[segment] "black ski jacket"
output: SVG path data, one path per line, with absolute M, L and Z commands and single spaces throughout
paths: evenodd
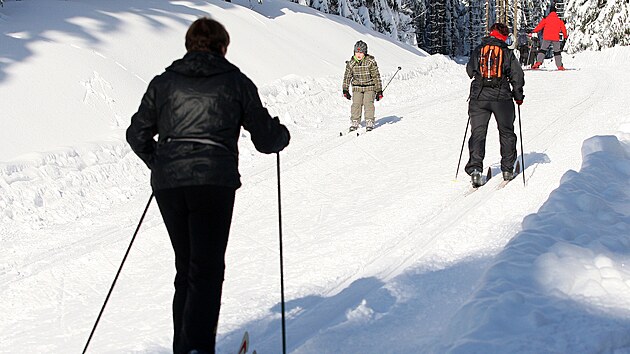
M 241 126 L 251 133 L 251 138 L 257 150 L 264 153 L 278 152 L 288 145 L 290 137 L 288 130 L 277 118 L 272 118 L 263 106 L 254 83 L 224 57 L 213 53 L 199 52 L 189 52 L 181 59 L 175 61 L 162 74 L 155 77 L 150 83 L 137 112 L 132 116 L 131 123 L 126 133 L 126 138 L 132 149 L 146 164 L 151 170 L 151 184 L 154 190 L 197 185 L 214 185 L 238 188 L 241 184 L 238 169 L 238 141 Z
M 494 37 L 489 36 L 482 39 L 481 44 L 475 48 L 471 55 L 466 68 L 468 76 L 474 80 L 471 83 L 469 99 L 474 100 L 501 101 L 499 100 L 524 100 L 523 88 L 524 84 L 524 73 L 517 58 L 515 56 L 512 50 L 510 50 L 505 42 Z M 506 79 L 502 80 L 499 87 L 483 87 L 479 65 L 479 57 L 482 47 L 487 44 L 501 46 L 504 54 L 504 58 L 502 70 Z

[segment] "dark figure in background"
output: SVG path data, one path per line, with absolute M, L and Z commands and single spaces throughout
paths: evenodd
M 174 250 L 176 272 L 173 305 L 173 353 L 214 353 L 216 332 L 220 308 L 225 265 L 224 257 L 228 241 L 236 190 L 241 184 L 238 169 L 238 142 L 241 126 L 250 132 L 255 148 L 264 153 L 277 153 L 288 145 L 290 137 L 287 129 L 263 107 L 255 84 L 225 58 L 230 36 L 221 24 L 208 18 L 201 18 L 194 22 L 187 31 L 185 41 L 187 53 L 151 81 L 138 110 L 133 116 L 127 132 L 127 140 L 133 150 L 151 170 L 151 184 Z
M 518 39 L 519 61 L 522 66 L 529 66 L 534 64 L 539 46 L 539 42 L 537 38 L 530 36 L 527 30 L 521 29 L 523 30 L 519 30 Z
M 473 79 L 471 84 L 468 110 L 471 127 L 471 136 L 468 143 L 469 149 L 469 160 L 464 170 L 471 176 L 473 187 L 482 185 L 483 160 L 485 155 L 485 147 L 488 124 L 493 113 L 497 123 L 500 137 L 501 167 L 503 178 L 507 180 L 513 179 L 513 167 L 517 156 L 516 145 L 517 138 L 514 132 L 515 111 L 513 101 L 519 105 L 523 103 L 524 73 L 512 50 L 509 50 L 505 41 L 508 37 L 509 33 L 508 27 L 501 23 L 495 23 L 490 29 L 490 33 L 472 53 L 466 69 L 469 77 Z

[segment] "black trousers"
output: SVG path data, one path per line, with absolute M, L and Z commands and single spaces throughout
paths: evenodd
M 216 332 L 220 309 L 222 287 L 225 265 L 224 257 L 227 245 L 233 210 L 235 195 L 235 188 L 205 185 L 175 188 L 155 191 L 155 196 L 166 227 L 168 231 L 175 254 L 176 277 L 174 282 L 175 292 L 172 306 L 174 331 L 173 350 L 175 354 L 186 353 L 193 349 L 214 353 Z
M 500 144 L 501 164 L 501 170 L 512 172 L 517 156 L 516 144 L 517 138 L 514 132 L 514 125 L 515 117 L 514 104 L 512 100 L 490 101 L 470 100 L 468 113 L 469 113 L 471 128 L 471 136 L 468 143 L 469 149 L 469 160 L 464 170 L 470 175 L 475 169 L 483 173 L 483 160 L 485 156 L 485 145 L 488 126 L 491 115 L 494 114 L 498 127 Z

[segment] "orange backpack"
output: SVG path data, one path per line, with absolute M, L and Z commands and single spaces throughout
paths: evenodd
M 479 60 L 479 67 L 482 80 L 483 86 L 487 86 L 496 87 L 500 86 L 502 78 L 504 77 L 502 68 L 504 59 L 503 50 L 501 47 L 496 45 L 486 44 L 481 49 Z

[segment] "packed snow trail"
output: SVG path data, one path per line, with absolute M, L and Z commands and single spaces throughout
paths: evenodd
M 327 276 L 336 271 L 341 273 L 325 291 L 313 291 L 338 303 L 337 295 L 350 288 L 360 279 L 377 279 L 396 283 L 396 276 L 415 268 L 426 269 L 449 268 L 465 259 L 474 262 L 497 253 L 520 229 L 523 216 L 535 211 L 557 185 L 562 175 L 569 169 L 579 169 L 581 142 L 591 136 L 592 130 L 613 132 L 628 116 L 622 112 L 610 111 L 611 103 L 625 98 L 627 83 L 621 82 L 601 68 L 593 67 L 588 71 L 561 72 L 562 77 L 528 75 L 527 98 L 522 112 L 527 188 L 518 183 L 512 183 L 502 190 L 490 189 L 478 192 L 472 199 L 460 196 L 468 186 L 467 180 L 452 183 L 448 166 L 439 169 L 431 168 L 436 161 L 455 161 L 457 152 L 452 143 L 440 143 L 423 133 L 431 130 L 437 124 L 450 125 L 448 131 L 459 133 L 452 117 L 461 116 L 459 123 L 465 124 L 466 103 L 441 102 L 438 109 L 413 97 L 404 102 L 421 102 L 416 106 L 395 108 L 400 116 L 417 119 L 402 119 L 395 124 L 353 140 L 351 146 L 343 146 L 315 160 L 304 177 L 287 179 L 300 179 L 298 193 L 312 197 L 322 195 L 330 202 L 309 213 L 309 205 L 318 204 L 306 199 L 294 209 L 294 214 L 319 216 L 312 222 L 318 226 L 301 223 L 294 236 L 301 239 L 285 247 L 289 255 L 292 248 L 314 250 L 313 260 L 301 258 L 287 261 L 299 268 L 290 273 L 297 279 L 311 269 L 321 269 L 321 258 L 331 263 L 339 249 L 345 250 L 336 265 L 321 272 Z M 294 349 L 299 348 L 301 338 L 304 342 L 319 341 L 305 332 L 309 322 L 301 322 L 301 318 L 316 318 L 320 329 L 326 300 L 322 298 L 310 309 L 297 308 L 293 327 L 298 333 Z M 326 336 L 321 335 L 321 347 L 305 346 L 305 352 L 342 352 L 357 350 L 356 341 L 331 349 Z M 498 141 L 496 131 L 489 129 L 487 162 L 495 160 L 494 173 L 498 172 Z M 329 328 L 334 332 L 339 321 L 350 321 L 341 312 L 349 308 L 332 308 Z M 370 294 L 350 291 L 347 301 L 359 306 Z M 395 197 L 395 201 L 373 196 L 382 184 Z M 327 237 L 335 244 L 322 249 L 322 243 L 311 240 L 315 227 L 317 238 Z M 557 101 L 558 87 L 575 87 L 571 94 Z M 375 282 L 371 292 L 383 291 L 391 286 Z M 353 156 L 353 160 L 340 162 L 333 160 L 338 155 Z M 360 237 L 369 233 L 380 235 L 378 242 Z M 353 268 L 347 263 L 347 258 L 363 260 Z M 429 330 L 426 338 L 417 338 L 418 342 L 429 341 L 434 330 Z M 372 341 L 368 341 L 363 349 L 375 352 Z M 418 151 L 436 145 L 443 151 Z M 394 134 L 386 135 L 385 129 L 401 128 Z M 381 206 L 372 210 L 363 210 L 360 205 Z M 343 196 L 329 190 L 333 188 L 347 191 Z M 445 322 L 431 325 L 446 325 L 448 310 L 441 316 Z M 430 117 L 422 117 L 421 111 L 436 112 Z M 412 148 L 408 152 L 394 148 L 398 145 Z M 266 348 L 271 350 L 276 344 L 273 337 Z M 358 177 L 345 181 L 338 178 L 349 175 Z M 452 134 L 449 141 L 458 141 L 459 136 Z M 250 324 L 265 327 L 266 321 Z M 271 336 L 274 332 L 271 326 L 265 334 Z M 435 311 L 445 311 L 440 306 Z
M 364 341 L 371 331 L 407 331 L 391 317 L 404 307 L 428 320 L 413 327 L 426 329 L 426 336 L 417 335 L 403 345 L 432 346 L 432 336 L 448 324 L 448 318 L 468 296 L 491 259 L 520 228 L 521 217 L 536 210 L 568 169 L 574 169 L 581 162 L 575 151 L 594 125 L 590 115 L 598 110 L 595 92 L 611 92 L 606 87 L 577 89 L 564 101 L 544 100 L 554 84 L 549 77 L 527 77 L 531 93 L 523 108 L 527 188 L 514 182 L 499 192 L 490 187 L 465 198 L 463 194 L 470 186 L 465 174 L 458 182 L 451 179 L 458 154 L 457 147 L 466 113 L 467 79 L 460 74 L 454 91 L 429 94 L 434 84 L 422 76 L 393 83 L 388 97 L 398 105 L 384 101 L 376 109 L 388 122 L 362 137 L 332 138 L 324 130 L 298 153 L 287 150 L 282 160 L 287 299 L 289 303 L 289 346 L 298 352 L 346 352 L 345 341 L 328 339 L 356 335 Z M 37 313 L 51 312 L 50 321 L 39 321 L 36 331 L 45 331 L 59 338 L 55 345 L 37 344 L 37 335 L 29 340 L 37 350 L 80 347 L 119 262 L 149 191 L 145 181 L 137 180 L 134 201 L 100 215 L 87 215 L 73 222 L 26 232 L 25 239 L 58 240 L 60 246 L 30 255 L 19 274 L 5 274 L 7 298 L 19 300 L 21 288 L 37 289 L 58 299 L 26 311 L 27 318 L 41 318 Z M 219 348 L 232 348 L 244 328 L 250 330 L 260 352 L 273 351 L 279 341 L 275 316 L 266 314 L 278 302 L 277 247 L 274 164 L 272 157 L 257 156 L 265 162 L 244 174 L 244 185 L 239 194 L 228 255 L 224 305 L 222 311 Z M 100 351 L 168 352 L 170 337 L 170 302 L 172 275 L 171 251 L 157 209 L 152 207 L 92 345 Z M 426 288 L 436 290 L 444 281 L 455 295 L 445 299 L 416 289 L 417 294 L 405 292 L 419 275 L 422 282 L 435 278 Z M 487 161 L 499 161 L 496 132 L 489 129 Z M 462 289 L 450 283 L 456 276 L 449 269 L 470 263 Z M 353 349 L 375 350 L 377 343 L 350 340 Z M 570 123 L 545 113 L 553 103 Z M 448 80 L 454 74 L 447 64 L 434 81 Z M 411 306 L 422 295 L 434 300 L 434 306 Z M 142 322 L 142 340 L 129 341 Z M 574 77 L 563 77 L 578 82 L 597 82 L 585 76 Z M 23 299 L 26 308 L 39 297 L 33 294 Z M 294 129 L 294 141 L 302 134 L 314 134 Z M 138 287 L 137 277 L 152 281 Z M 599 85 L 615 85 L 612 77 Z M 445 279 L 440 280 L 439 272 L 448 272 Z M 23 341 L 28 335 L 12 336 Z M 16 324 L 18 317 L 4 321 Z M 568 74 L 585 75 L 584 70 Z

